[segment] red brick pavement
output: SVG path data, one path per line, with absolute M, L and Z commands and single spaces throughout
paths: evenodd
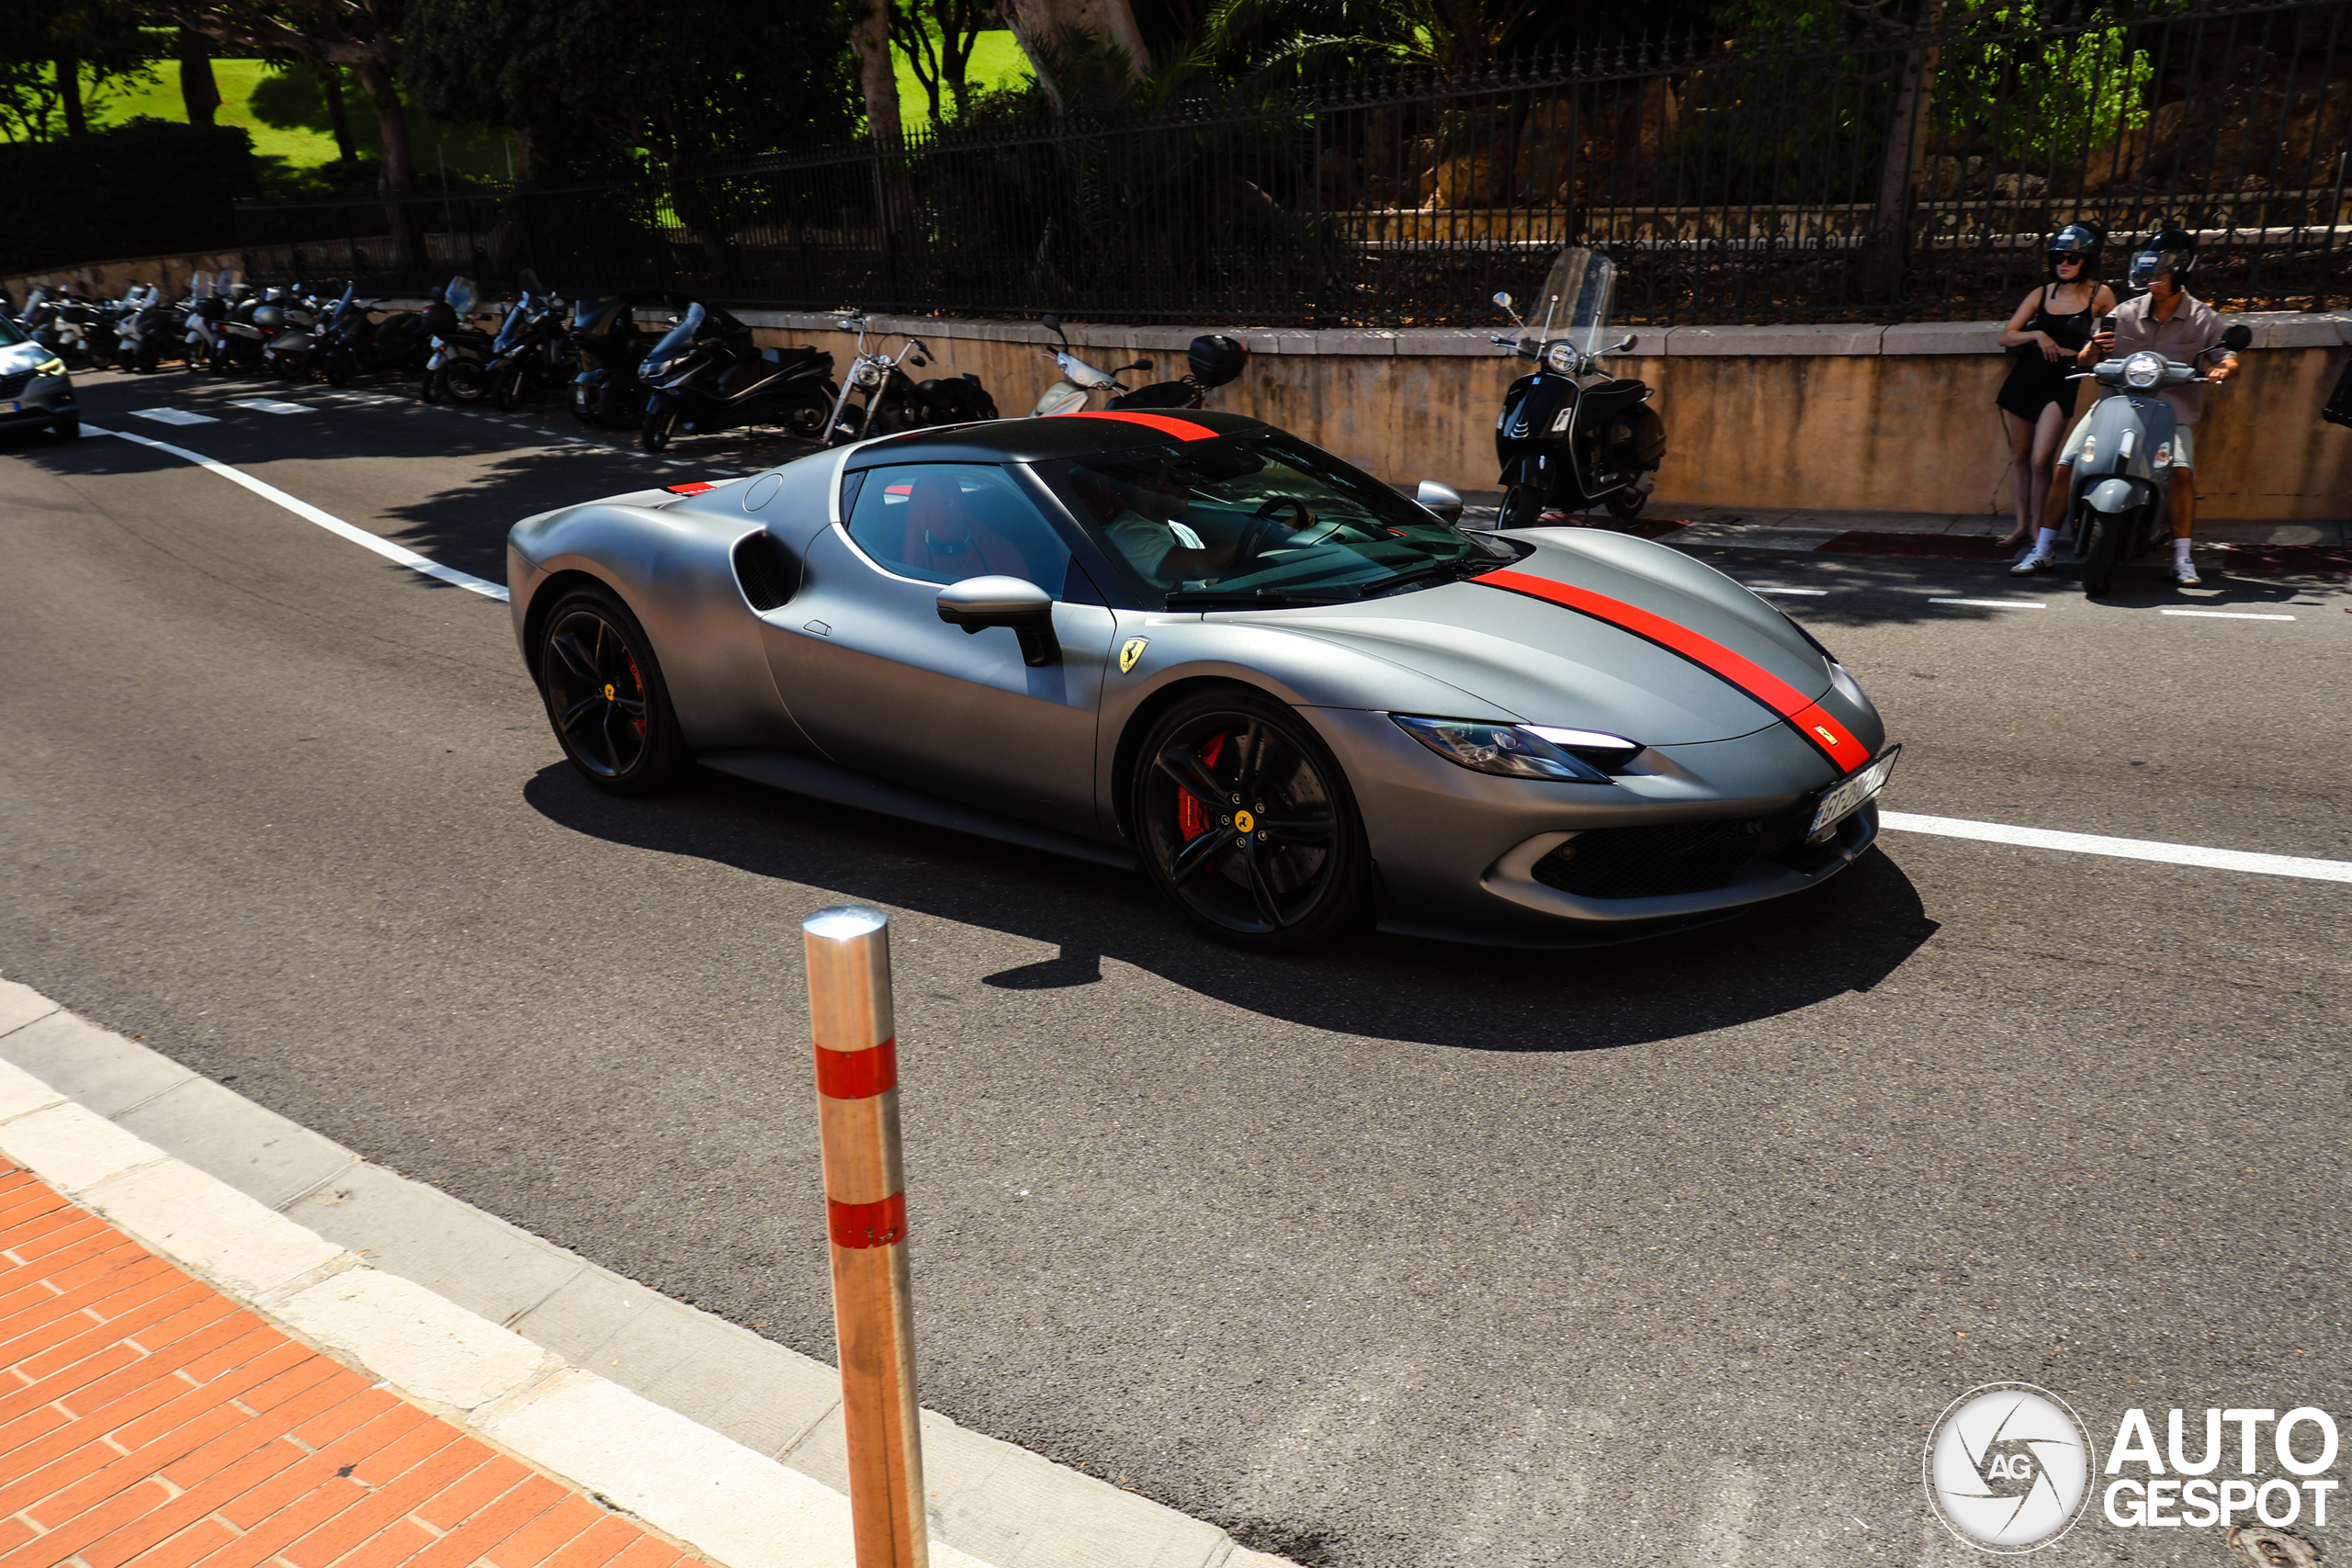
M 300 1343 L 23 1171 L 0 1159 L 0 1568 L 703 1568 L 672 1543 Z

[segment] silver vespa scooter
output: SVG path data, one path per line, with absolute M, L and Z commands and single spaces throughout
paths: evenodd
M 2170 537 L 2168 500 L 2176 451 L 2177 418 L 2157 392 L 2205 380 L 2201 368 L 2142 350 L 2073 376 L 2122 389 L 2122 396 L 2101 397 L 2092 411 L 2091 424 L 2072 470 L 2067 513 L 2073 527 L 2065 559 L 2081 566 L 2084 594 L 2095 597 L 2106 593 L 2124 564 Z M 2245 349 L 2252 340 L 2248 327 L 2234 324 L 2225 330 L 2222 343 L 2198 357 Z

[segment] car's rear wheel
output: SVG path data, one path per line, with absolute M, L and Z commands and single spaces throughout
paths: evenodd
M 537 651 L 539 682 L 552 726 L 569 761 L 593 786 L 621 796 L 653 794 L 676 783 L 692 761 L 649 642 L 636 619 L 616 597 L 602 589 L 583 589 L 569 594 L 556 605 L 545 623 Z
M 1234 945 L 1261 952 L 1302 948 L 1364 923 L 1370 914 L 1370 860 L 1353 798 L 1336 760 L 1304 721 L 1283 705 L 1238 689 L 1209 693 L 1182 703 L 1156 721 L 1138 757 L 1131 796 L 1132 818 L 1146 873 L 1166 897 L 1209 934 Z

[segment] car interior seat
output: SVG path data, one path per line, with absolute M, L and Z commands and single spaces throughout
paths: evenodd
M 1035 581 L 1026 558 L 1001 533 L 973 516 L 975 496 L 966 494 L 953 476 L 922 476 L 915 480 L 907 506 L 901 562 L 920 575 L 950 582 L 983 576 L 1003 575 Z

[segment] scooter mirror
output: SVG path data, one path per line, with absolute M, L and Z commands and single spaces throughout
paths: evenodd
M 1041 324 L 1050 331 L 1059 333 L 1061 330 L 1061 321 L 1057 315 L 1053 313 L 1046 313 L 1040 317 Z
M 1154 363 L 1148 358 L 1140 358 L 1129 365 L 1120 367 L 1119 373 L 1133 370 L 1148 372 L 1154 369 Z
M 1507 313 L 1512 310 L 1512 296 L 1507 292 L 1498 291 L 1492 296 L 1492 302 Z
M 2252 341 L 2252 334 L 2249 328 L 2242 324 L 2235 324 L 2225 329 L 2220 346 L 2233 353 L 2247 348 Z

